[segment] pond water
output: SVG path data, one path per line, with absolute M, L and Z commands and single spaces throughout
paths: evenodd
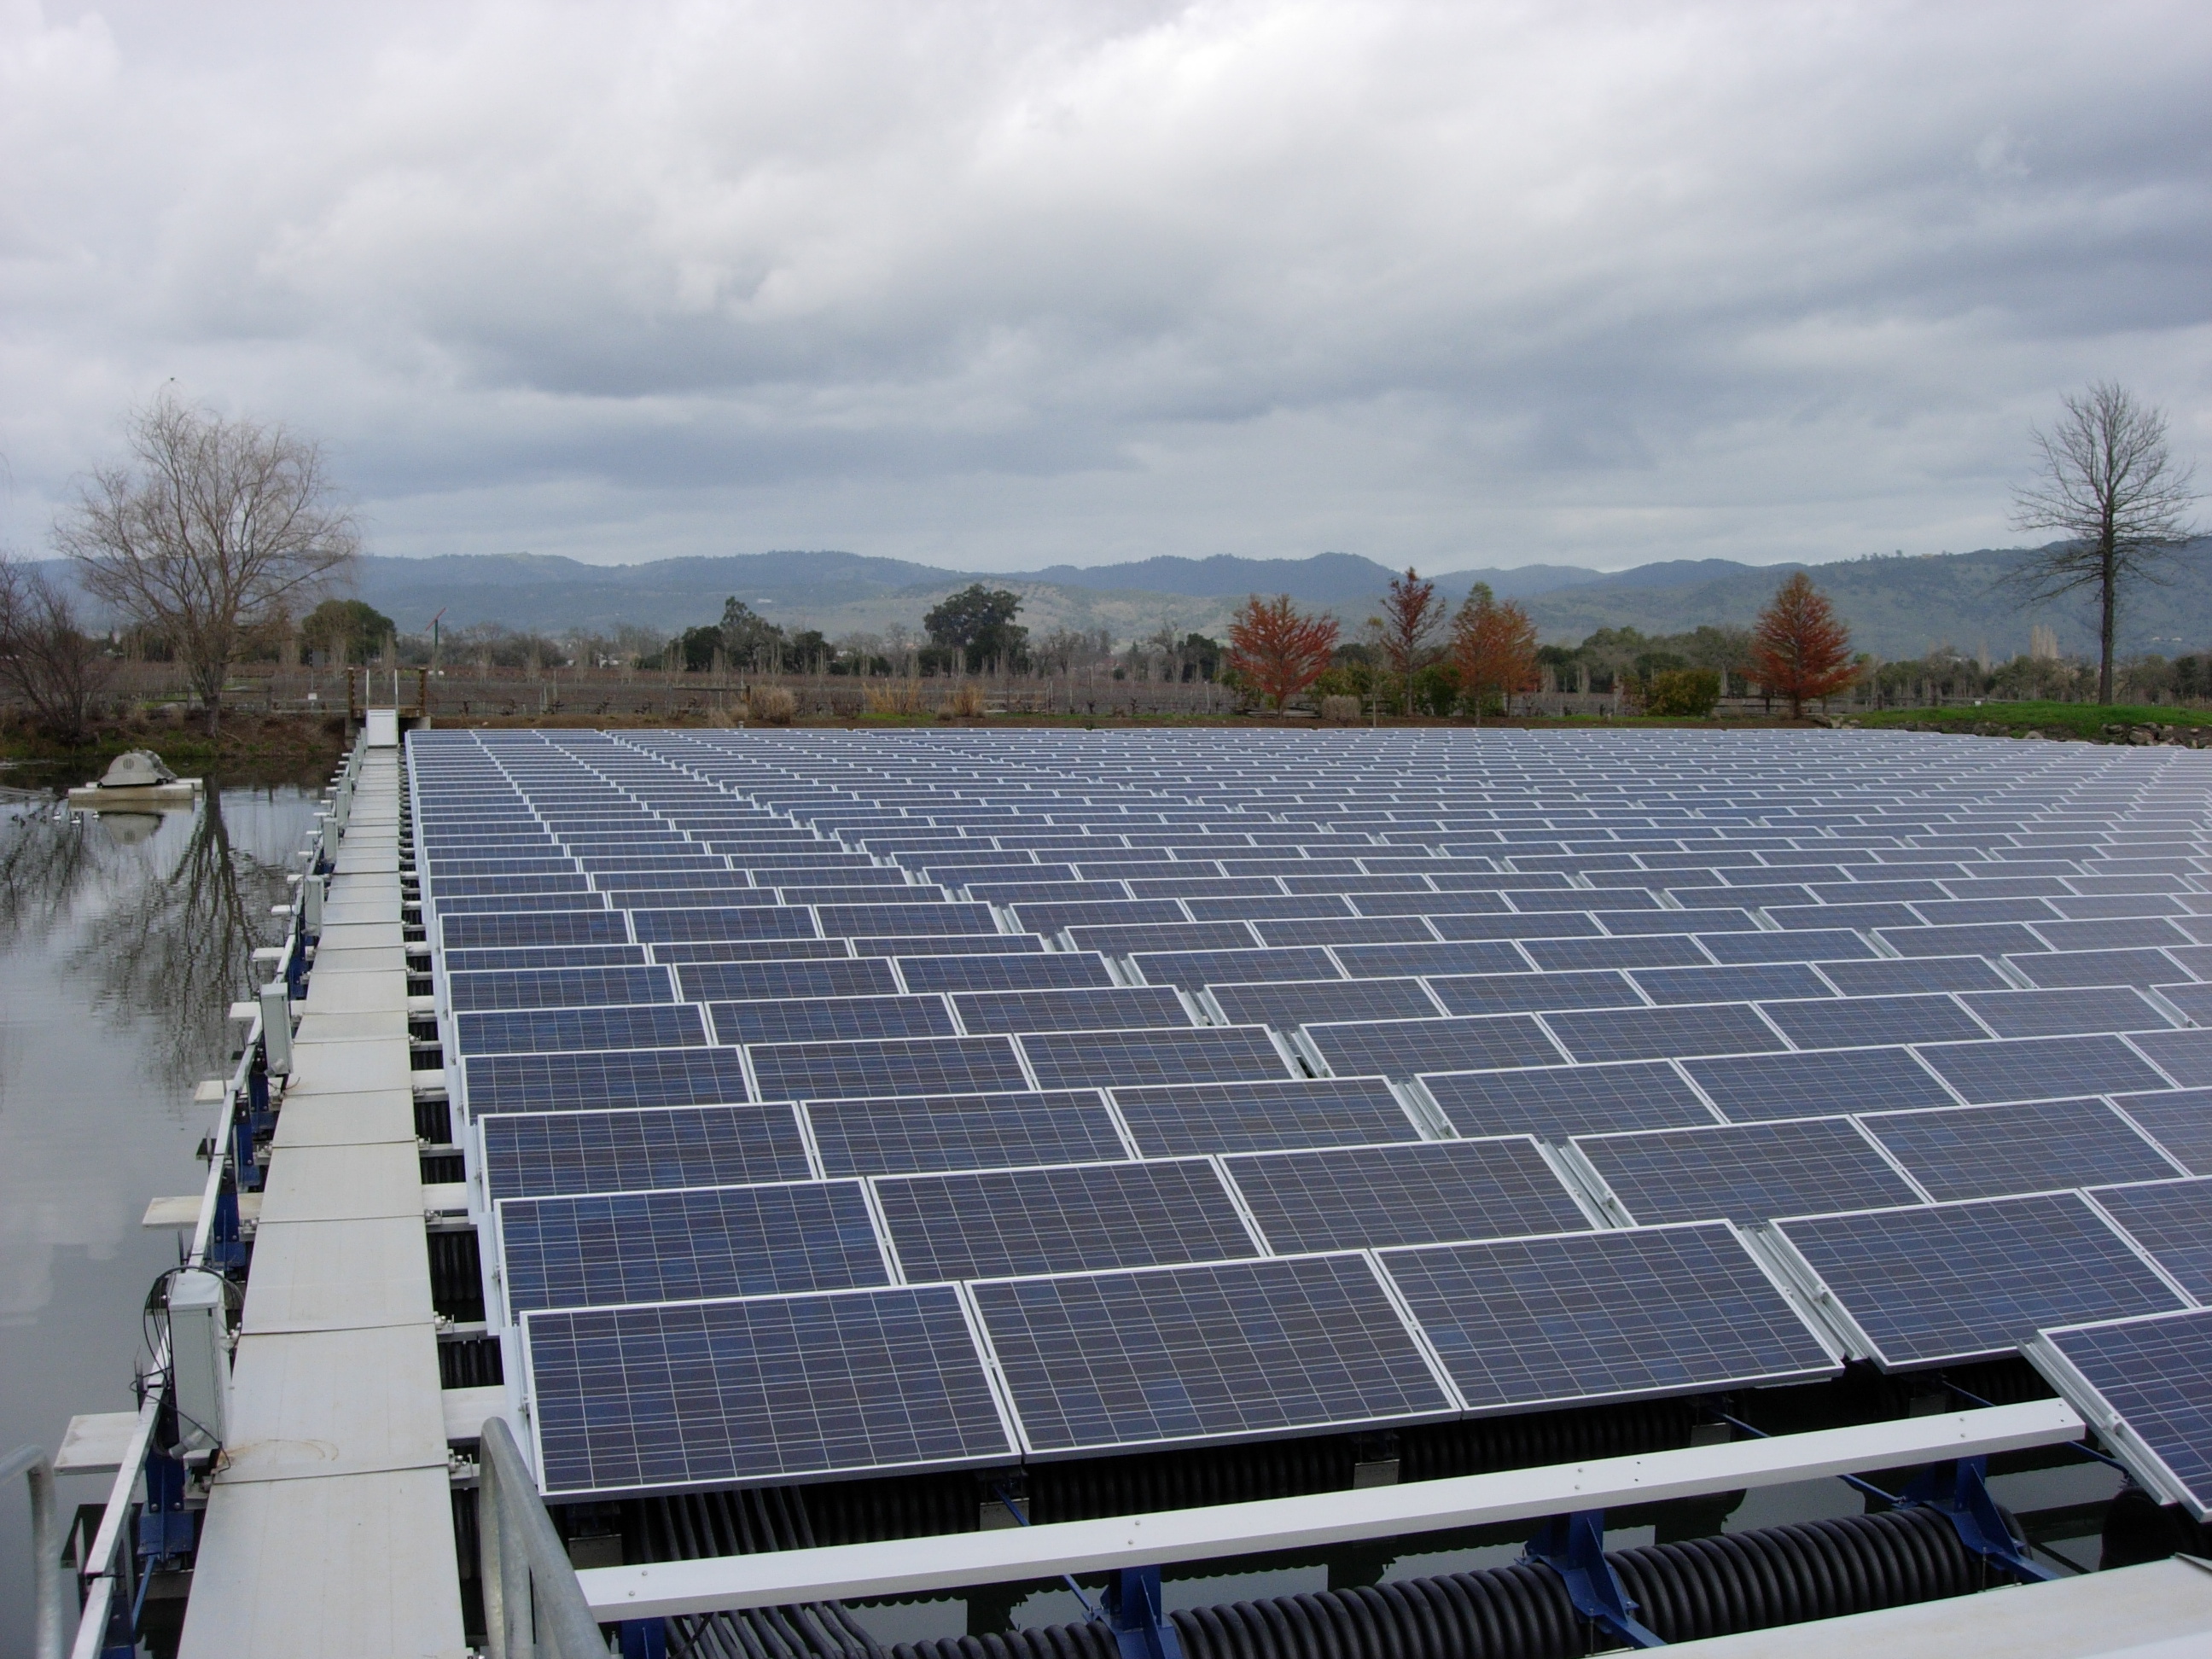
M 228 1073 L 236 1028 L 226 1027 L 227 1004 L 247 992 L 252 948 L 276 941 L 287 861 L 311 830 L 320 773 L 284 781 L 214 781 L 199 808 L 161 816 L 57 814 L 50 787 L 71 781 L 18 769 L 0 769 L 0 1453 L 32 1441 L 54 1450 L 72 1413 L 131 1410 L 134 1368 L 145 1353 L 140 1317 L 149 1286 L 177 1260 L 177 1235 L 140 1226 L 149 1198 L 199 1192 L 205 1170 L 194 1155 L 208 1115 L 191 1103 L 198 1080 Z M 32 1651 L 28 1509 L 20 1480 L 0 1494 L 0 1656 Z M 105 1499 L 109 1479 L 77 1477 L 60 1484 L 64 1512 Z

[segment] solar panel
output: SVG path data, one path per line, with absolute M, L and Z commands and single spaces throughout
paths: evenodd
M 1285 1031 L 1313 1020 L 1373 1019 L 1433 1016 L 1439 1008 L 1419 979 L 1332 979 L 1315 981 L 1285 981 L 1210 986 L 1206 988 L 1215 1004 L 1231 1024 L 1261 1024 Z
M 1939 957 L 1905 959 L 1832 960 L 1823 957 L 1819 965 L 1823 975 L 1847 997 L 1899 996 L 1916 994 L 2004 989 L 2008 983 L 1985 959 L 1978 957 Z
M 1424 1072 L 1547 1065 L 1557 1060 L 1559 1053 L 1534 1019 L 1522 1014 L 1310 1024 L 1302 1030 L 1304 1043 L 1334 1076 L 1382 1075 L 1407 1079 Z
M 714 940 L 655 943 L 650 948 L 653 961 L 672 964 L 694 964 L 753 962 L 790 962 L 851 959 L 846 941 L 802 938 L 744 940 Z
M 1043 954 L 1044 942 L 1035 934 L 1007 933 L 977 933 L 920 936 L 856 936 L 850 940 L 854 955 L 902 957 L 923 954 L 936 957 L 954 955 L 999 956 L 1014 953 Z
M 1987 1030 L 1949 995 L 1934 994 L 1830 999 L 1818 1002 L 1762 1004 L 1763 1012 L 1801 1048 L 1837 1048 L 1888 1044 L 1977 1040 Z
M 2177 1084 L 2185 1088 L 2212 1085 L 2212 1030 L 2197 1029 L 2139 1033 L 2130 1039 L 2132 1045 Z
M 1345 973 L 1352 976 L 1385 978 L 1433 975 L 1520 973 L 1528 971 L 1529 963 L 1513 945 L 1495 942 L 1464 941 L 1449 943 L 1337 946 L 1334 953 Z
M 1716 1002 L 1665 1009 L 1585 1009 L 1544 1014 L 1544 1023 L 1576 1060 L 1655 1060 L 1669 1055 L 1734 1055 L 1782 1048 L 1783 1041 L 1754 1010 L 1738 1002 Z
M 951 992 L 1111 986 L 1115 981 L 1102 956 L 1066 952 L 1039 952 L 1004 955 L 902 956 L 896 958 L 899 973 L 908 990 L 918 992 Z
M 1085 926 L 1071 928 L 1066 935 L 1076 950 L 1121 956 L 1143 953 L 1225 951 L 1259 946 L 1258 937 L 1249 924 L 1240 922 L 1188 922 L 1184 923 L 1103 927 Z
M 1643 998 L 1626 975 L 1615 971 L 1594 971 L 1436 976 L 1428 981 L 1431 989 L 1450 1013 L 1467 1015 L 1591 1008 L 1643 1006 Z
M 1209 1161 L 1182 1159 L 880 1179 L 876 1189 L 907 1282 L 1002 1277 L 1253 1257 L 1260 1254 Z
M 1846 1119 L 1815 1119 L 1577 1138 L 1574 1145 L 1619 1200 L 1631 1222 L 1650 1224 L 1718 1218 L 1753 1224 L 1778 1216 L 1913 1203 L 1923 1197 Z
M 557 968 L 642 966 L 646 961 L 646 948 L 633 945 L 587 945 L 534 947 L 454 950 L 443 952 L 444 967 L 449 975 L 500 969 L 523 970 Z
M 746 1050 L 763 1098 L 828 1099 L 902 1094 L 921 1095 L 1023 1091 L 1033 1086 L 1007 1038 L 1000 1036 L 763 1044 Z
M 1550 970 L 1580 969 L 1683 967 L 1706 965 L 1708 960 L 1692 938 L 1677 934 L 1650 937 L 1578 939 L 1549 939 L 1527 940 L 1522 947 L 1540 968 Z
M 2174 1179 L 2170 1176 L 2142 1183 L 2093 1188 L 2089 1195 L 2188 1294 L 2201 1304 L 2212 1304 L 2212 1182 L 2201 1178 Z
M 1557 1140 L 1583 1133 L 1711 1124 L 1714 1115 L 1674 1069 L 1662 1061 L 1423 1075 L 1419 1083 L 1461 1134 L 1469 1136 L 1526 1134 Z
M 723 1187 L 512 1199 L 501 1204 L 499 1222 L 504 1297 L 512 1311 L 840 1289 L 890 1282 L 860 1182 L 841 1182 Z
M 1107 1274 L 977 1283 L 971 1291 L 1031 1452 L 1116 1450 L 1447 1418 L 1455 1408 L 1362 1255 L 1346 1255 L 1165 1268 Z
M 1459 1140 L 1239 1156 L 1224 1163 L 1271 1249 L 1282 1255 L 1573 1231 L 1589 1224 L 1582 1210 L 1529 1139 Z
M 891 995 L 769 1000 L 715 1003 L 709 1007 L 718 1042 L 738 1046 L 901 1036 L 950 1036 L 957 1034 L 949 1008 L 942 996 Z
M 750 907 L 635 909 L 629 913 L 638 939 L 647 944 L 817 938 L 812 912 L 803 908 L 754 906 Z
M 2008 959 L 2008 964 L 2033 985 L 2057 989 L 2075 986 L 2156 985 L 2182 978 L 2184 970 L 2175 966 L 2179 953 L 2152 950 L 2117 950 L 2113 951 L 2063 951 Z
M 1578 912 L 1510 913 L 1499 915 L 1467 914 L 1447 901 L 1423 909 L 1433 930 L 1445 939 L 1466 941 L 1507 941 L 1528 939 L 1565 939 L 1577 938 L 1603 939 L 1602 930 L 1589 915 Z
M 686 964 L 677 972 L 685 998 L 702 1001 L 795 998 L 860 997 L 896 994 L 901 988 L 888 963 L 883 959 L 826 958 Z
M 963 1029 L 972 1033 L 1133 1030 L 1191 1024 L 1191 1016 L 1173 988 L 1164 987 L 1114 987 L 1063 989 L 1034 989 L 957 994 L 952 1000 Z
M 2191 1173 L 2212 1176 L 2212 1089 L 2195 1089 L 2153 1094 L 2121 1096 L 2117 1102 L 2130 1118 Z
M 955 1291 L 938 1286 L 530 1315 L 524 1322 L 542 1487 L 550 1498 L 784 1481 L 805 1476 L 1012 1462 L 1015 1453 Z
M 1832 1376 L 1842 1368 L 1728 1226 L 1709 1224 L 1390 1250 L 1380 1257 L 1473 1413 L 1697 1392 Z
M 456 1012 L 561 1006 L 633 1005 L 673 1001 L 674 996 L 667 969 L 654 967 L 574 967 L 449 973 L 447 981 L 452 1007 Z
M 1863 1333 L 1869 1356 L 1887 1370 L 1994 1358 L 2010 1352 L 2041 1328 L 2172 1310 L 2182 1302 L 2076 1193 L 2043 1194 L 1779 1220 L 1774 1231 L 1795 1250 L 1813 1280 L 1824 1286 Z
M 1857 933 L 1847 930 L 1808 928 L 1781 933 L 1733 933 L 1697 936 L 1700 946 L 1721 963 L 1737 964 L 1877 958 L 1871 946 Z
M 1129 1031 L 1106 1030 L 1030 1034 L 1018 1039 L 1039 1085 L 1045 1088 L 1127 1086 L 1277 1078 L 1290 1074 L 1289 1066 L 1262 1027 L 1205 1027 Z
M 2158 1501 L 2181 1504 L 2200 1521 L 2212 1517 L 2212 1397 L 2208 1397 L 2203 1381 L 2212 1373 L 2212 1312 L 2196 1311 L 2045 1330 L 2026 1349 L 2030 1358 Z
M 708 1038 L 698 1006 L 688 1003 L 602 1007 L 538 1008 L 458 1014 L 453 1020 L 457 1048 L 469 1055 L 611 1049 L 645 1049 L 707 1044 Z
M 1959 1000 L 2000 1036 L 2036 1036 L 2166 1030 L 2172 1024 L 2134 990 L 2122 987 L 2084 988 L 2064 990 L 2004 991 L 1962 995 Z
M 1638 986 L 1655 1002 L 1662 1005 L 1741 1002 L 1774 999 L 1811 999 L 1833 996 L 1831 988 L 1810 967 L 1799 963 L 1754 963 L 1704 968 L 1639 969 L 1632 975 Z
M 1112 1160 L 1127 1156 L 1112 1117 L 1096 1091 L 860 1098 L 812 1102 L 805 1109 L 824 1172 L 830 1176 L 893 1174 Z
M 1741 1121 L 1820 1115 L 1864 1110 L 1956 1104 L 1956 1098 L 1907 1049 L 1868 1048 L 1864 1049 L 1688 1060 L 1683 1068 L 1730 1121 Z
M 787 1105 L 701 1107 L 493 1115 L 479 1117 L 486 1194 L 494 1202 L 505 1198 L 802 1180 L 811 1174 L 794 1110 Z
M 2092 1036 L 1934 1045 L 1920 1048 L 1923 1058 L 1969 1103 L 1982 1103 L 2154 1090 L 2164 1086 L 2166 1080 L 2118 1036 Z
M 1366 1144 L 1419 1139 L 1418 1130 L 1386 1081 L 1373 1078 L 1277 1080 L 1142 1087 L 1116 1087 L 1112 1098 L 1140 1151 L 1146 1157 Z
M 1878 933 L 1882 941 L 1904 957 L 1968 955 L 1996 956 L 2038 951 L 2047 947 L 2025 927 L 2014 923 L 1978 926 L 1883 927 Z
M 446 950 L 629 943 L 630 939 L 624 913 L 609 910 L 530 913 L 470 914 L 440 917 L 441 940 Z
M 1144 952 L 1131 958 L 1146 983 L 1175 985 L 1194 993 L 1211 982 L 1247 982 L 1310 981 L 1339 977 L 1337 964 L 1327 950 L 1316 947 L 1303 949 L 1258 949 L 1157 952 Z

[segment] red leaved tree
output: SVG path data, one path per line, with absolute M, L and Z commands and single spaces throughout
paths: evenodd
M 1452 621 L 1451 653 L 1462 694 L 1479 720 L 1486 702 L 1495 696 L 1503 708 L 1509 708 L 1512 695 L 1535 690 L 1540 684 L 1535 627 L 1524 608 L 1514 601 L 1498 602 L 1487 584 L 1476 582 Z
M 1413 676 L 1429 659 L 1429 641 L 1445 619 L 1445 605 L 1437 599 L 1434 582 L 1421 580 L 1410 566 L 1401 577 L 1390 578 L 1381 617 L 1372 619 L 1370 625 L 1379 628 L 1381 649 L 1402 697 L 1403 713 L 1412 714 L 1414 697 Z
M 1850 685 L 1860 672 L 1851 656 L 1849 629 L 1836 614 L 1830 600 L 1817 590 L 1806 573 L 1799 570 L 1782 584 L 1759 617 L 1753 630 L 1749 671 L 1770 696 L 1779 695 L 1790 699 L 1793 718 L 1802 716 L 1805 702 L 1822 698 Z
M 1270 702 L 1279 713 L 1290 698 L 1306 690 L 1328 669 L 1338 639 L 1339 625 L 1332 617 L 1303 614 L 1286 593 L 1268 600 L 1252 595 L 1236 614 L 1229 630 L 1228 665 L 1244 684 Z

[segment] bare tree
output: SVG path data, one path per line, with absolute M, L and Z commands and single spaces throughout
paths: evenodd
M 319 446 L 287 430 L 193 407 L 166 392 L 130 418 L 131 462 L 96 469 L 81 483 L 76 505 L 55 526 L 56 545 L 80 562 L 84 588 L 124 617 L 172 640 L 207 714 L 210 732 L 218 731 L 224 684 L 248 635 L 283 609 L 295 609 L 347 571 L 360 549 L 356 525 L 337 497 Z
M 2008 577 L 2033 603 L 2083 590 L 2095 589 L 2100 607 L 2100 703 L 2112 702 L 2116 624 L 2124 587 L 2139 581 L 2162 583 L 2172 580 L 2164 567 L 2194 532 L 2185 516 L 2193 501 L 2193 467 L 2175 465 L 2167 450 L 2166 416 L 2114 383 L 2100 381 L 2064 400 L 2064 416 L 2051 429 L 2033 429 L 2039 459 L 2038 481 L 2016 492 L 2013 523 L 2018 530 L 2057 530 L 2067 539 L 2024 556 Z
M 1413 713 L 1415 674 L 1430 658 L 1429 640 L 1447 621 L 1447 607 L 1437 597 L 1434 582 L 1421 580 L 1410 565 L 1402 577 L 1393 575 L 1389 583 L 1382 616 L 1370 622 L 1379 631 L 1380 643 L 1407 715 Z
M 93 712 L 114 670 L 105 641 L 88 635 L 80 624 L 70 594 L 41 571 L 0 556 L 0 683 L 26 708 L 35 724 L 52 735 L 73 744 L 85 739 Z

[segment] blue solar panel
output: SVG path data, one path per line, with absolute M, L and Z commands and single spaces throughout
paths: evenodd
M 1109 1110 L 1095 1091 L 1024 1092 L 862 1098 L 813 1102 L 805 1109 L 824 1171 L 830 1176 L 892 1174 L 1121 1159 L 1127 1154 Z
M 1428 983 L 1449 1012 L 1467 1015 L 1593 1008 L 1643 1006 L 1644 999 L 1626 976 L 1615 970 L 1433 976 Z
M 650 947 L 653 960 L 661 963 L 693 964 L 756 962 L 792 962 L 850 959 L 846 941 L 813 939 L 762 939 L 656 943 Z
M 2179 953 L 2152 950 L 2118 950 L 2115 951 L 2069 951 L 2008 958 L 2008 965 L 2035 986 L 2055 988 L 2079 986 L 2160 985 L 2183 978 L 2185 970 L 2176 966 Z
M 2212 1175 L 2212 1089 L 2197 1089 L 2154 1094 L 2121 1096 L 2117 1103 L 2186 1169 L 2197 1175 Z
M 1875 958 L 1872 947 L 1857 933 L 1842 929 L 1806 929 L 1779 933 L 1734 933 L 1698 936 L 1700 946 L 1721 963 L 1737 964 Z
M 2186 1088 L 2212 1085 L 2212 1030 L 2193 1029 L 2139 1033 L 2130 1038 L 2134 1047 L 2147 1057 L 2175 1084 Z
M 921 1095 L 1023 1091 L 1032 1086 L 1008 1039 L 1002 1036 L 768 1044 L 752 1048 L 747 1052 L 763 1098 L 828 1099 L 903 1094 Z
M 707 1044 L 708 1037 L 698 1006 L 689 1004 L 662 1004 L 631 1006 L 529 1009 L 455 1015 L 456 1047 L 468 1055 L 619 1049 L 645 1049 Z
M 449 975 L 501 969 L 525 970 L 558 968 L 643 966 L 646 962 L 646 947 L 632 945 L 586 945 L 446 951 L 443 954 L 443 965 Z
M 1809 967 L 1800 963 L 1755 963 L 1705 968 L 1640 969 L 1632 975 L 1637 984 L 1655 1002 L 1662 1005 L 1741 1002 L 1774 999 L 1804 999 L 1833 996 L 1832 989 Z
M 1015 1455 L 957 1297 L 950 1287 L 915 1287 L 786 1297 L 532 1314 L 525 1322 L 542 1485 L 548 1496 L 781 1482 L 805 1476 L 1008 1462 Z
M 490 1115 L 480 1117 L 486 1194 L 494 1201 L 507 1198 L 804 1180 L 811 1174 L 794 1109 L 788 1105 L 688 1107 Z
M 2025 927 L 2012 923 L 1978 926 L 1884 927 L 1879 931 L 1881 940 L 1905 957 L 1972 955 L 1993 957 L 2017 952 L 2033 952 L 2047 947 Z
M 1208 986 L 1207 990 L 1224 1017 L 1232 1024 L 1261 1024 L 1285 1031 L 1315 1020 L 1398 1018 L 1432 1016 L 1438 1012 L 1437 1005 L 1418 979 L 1333 979 L 1311 981 L 1280 981 Z
M 2212 1517 L 2212 1399 L 2203 1384 L 2212 1373 L 2212 1312 L 2197 1311 L 2048 1330 L 2027 1349 L 2031 1358 L 2159 1501 L 2182 1504 L 2200 1521 Z
M 1346 974 L 1357 977 L 1397 977 L 1433 975 L 1506 974 L 1528 971 L 1530 964 L 1514 945 L 1500 942 L 1464 941 L 1452 943 L 1338 946 L 1334 953 Z
M 1893 958 L 1853 961 L 1830 960 L 1824 957 L 1820 963 L 1821 972 L 1844 995 L 1853 997 L 1894 996 L 1930 993 L 2004 989 L 2008 982 L 1986 959 L 1979 957 Z
M 855 936 L 850 942 L 854 956 L 904 957 L 915 955 L 939 957 L 955 955 L 1000 956 L 1015 953 L 1043 953 L 1043 941 L 1035 934 L 971 934 Z
M 1714 1115 L 1672 1066 L 1660 1061 L 1424 1075 L 1419 1082 L 1461 1134 L 1473 1136 L 1526 1133 L 1555 1140 L 1584 1133 L 1711 1124 Z
M 1350 1255 L 1168 1268 L 1098 1275 L 978 1283 L 972 1291 L 1030 1449 L 1038 1453 L 1122 1449 L 1444 1418 L 1455 1413 L 1455 1402 L 1438 1383 L 1364 1257 Z
M 450 915 L 440 917 L 440 939 L 446 950 L 629 943 L 630 939 L 624 913 L 609 910 L 592 911 L 531 912 Z
M 2191 1297 L 2202 1304 L 2212 1304 L 2212 1180 L 2165 1178 L 2145 1183 L 2093 1188 L 2089 1196 Z
M 1380 1257 L 1473 1412 L 1697 1392 L 1832 1376 L 1842 1368 L 1729 1229 L 1721 1224 L 1389 1250 Z
M 1140 953 L 1223 951 L 1259 947 L 1259 939 L 1249 924 L 1237 922 L 1188 922 L 1184 923 L 1121 926 L 1084 926 L 1070 929 L 1067 936 L 1076 950 L 1115 955 L 1137 955 Z
M 452 973 L 449 963 L 450 1006 L 455 1012 L 550 1007 L 632 1005 L 674 1001 L 668 969 L 655 967 L 570 967 Z
M 1139 1150 L 1147 1157 L 1365 1144 L 1418 1139 L 1418 1131 L 1389 1085 L 1380 1079 L 1303 1079 L 1116 1088 L 1112 1096 Z
M 1743 1223 L 1760 1223 L 1774 1217 L 1912 1203 L 1923 1197 L 1846 1119 L 1818 1119 L 1578 1138 L 1574 1143 L 1636 1223 L 1650 1224 L 1720 1218 Z
M 1986 1030 L 1949 995 L 1934 994 L 1833 998 L 1817 1002 L 1771 1003 L 1761 1005 L 1767 1018 L 1802 1048 L 1837 1048 L 1890 1044 L 1977 1040 Z
M 499 1207 L 505 1301 L 512 1311 L 838 1289 L 889 1283 L 890 1277 L 859 1182 L 847 1182 L 688 1188 L 508 1200 Z
M 2004 991 L 1962 995 L 1960 1000 L 2000 1036 L 2036 1036 L 2169 1030 L 2172 1023 L 2134 990 L 2123 987 L 2082 988 L 2061 990 Z
M 1423 1243 L 1577 1230 L 1589 1225 L 1586 1216 L 1531 1141 L 1523 1138 L 1418 1143 L 1234 1157 L 1225 1164 L 1271 1249 L 1282 1254 Z
M 2182 1302 L 2077 1194 L 2048 1194 L 1780 1221 L 1775 1228 L 1864 1334 L 1870 1357 L 1890 1370 L 1998 1357 L 2031 1339 L 2039 1328 L 2172 1310 Z
M 1206 1027 L 1144 1030 L 1031 1034 L 1018 1039 L 1041 1088 L 1129 1086 L 1277 1078 L 1290 1075 L 1289 1066 L 1262 1027 Z
M 1005 955 L 902 956 L 896 958 L 899 972 L 908 989 L 917 992 L 951 992 L 1110 986 L 1115 982 L 1103 958 L 1094 954 L 1031 952 Z
M 2093 1036 L 1935 1045 L 1921 1048 L 1922 1057 L 1970 1103 L 1983 1103 L 2153 1090 L 2165 1086 L 2166 1079 L 2117 1036 Z
M 1560 1058 L 1558 1050 L 1533 1018 L 1518 1015 L 1310 1024 L 1304 1028 L 1304 1040 L 1336 1076 L 1383 1075 L 1406 1079 L 1423 1072 L 1548 1065 Z
M 957 1032 L 944 998 L 935 996 L 882 995 L 719 1002 L 709 1006 L 717 1040 L 726 1044 L 781 1043 L 904 1036 L 951 1036 Z
M 1337 978 L 1340 971 L 1330 953 L 1323 949 L 1255 949 L 1145 953 L 1132 958 L 1146 983 L 1175 985 L 1195 993 L 1208 983 L 1310 981 Z
M 1691 937 L 1677 935 L 1630 938 L 1531 939 L 1522 946 L 1539 967 L 1547 970 L 1700 966 L 1710 962 Z
M 732 908 L 696 908 L 676 909 L 635 909 L 629 913 L 637 939 L 649 944 L 817 938 L 812 912 L 802 908 L 753 906 Z
M 677 974 L 685 997 L 699 1001 L 763 999 L 857 997 L 896 994 L 901 989 L 889 963 L 881 958 L 825 958 L 686 964 Z
M 972 1033 L 1129 1030 L 1190 1025 L 1192 1017 L 1172 987 L 1115 987 L 1064 989 L 1032 989 L 959 994 L 951 999 L 963 1028 Z
M 1865 1110 L 1955 1105 L 1956 1098 L 1907 1050 L 1899 1048 L 1687 1060 L 1683 1068 L 1731 1121 L 1741 1121 L 1820 1115 Z
M 906 1282 L 989 1278 L 1254 1257 L 1260 1254 L 1210 1161 L 1188 1158 L 879 1179 L 876 1188 Z
M 1748 1005 L 1720 1004 L 1594 1011 L 1565 1011 L 1546 1015 L 1546 1024 L 1574 1059 L 1591 1062 L 1754 1052 L 1783 1048 L 1784 1043 Z

